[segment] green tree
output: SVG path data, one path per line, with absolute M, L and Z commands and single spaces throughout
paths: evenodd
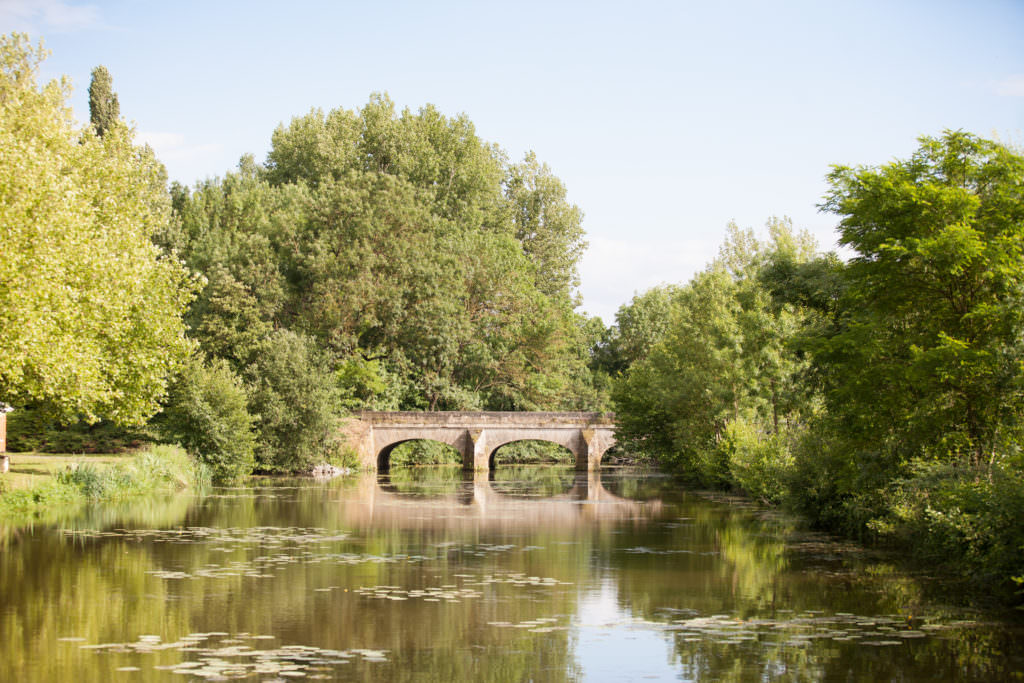
M 664 337 L 673 316 L 673 311 L 683 287 L 675 285 L 660 285 L 634 295 L 630 302 L 620 306 L 616 313 L 616 322 L 606 332 L 594 355 L 597 366 L 613 377 L 623 374 L 635 363 L 646 358 L 654 345 Z
M 36 76 L 44 52 L 30 46 L 26 36 L 14 34 L 0 38 L 0 244 L 4 253 L 0 264 L 0 385 L 2 400 L 15 405 L 40 401 L 52 407 L 62 418 L 96 420 L 101 417 L 120 423 L 140 424 L 157 410 L 169 377 L 185 361 L 191 349 L 181 317 L 197 287 L 182 263 L 161 254 L 149 237 L 169 222 L 169 198 L 156 179 L 157 170 L 150 157 L 132 144 L 132 132 L 120 123 L 110 127 L 102 138 L 90 129 L 76 130 L 67 104 L 68 84 L 64 80 L 37 87 Z
M 856 252 L 844 273 L 844 288 L 833 330 L 819 347 L 816 357 L 826 384 L 829 407 L 846 439 L 878 448 L 894 467 L 915 457 L 947 459 L 975 465 L 992 462 L 1019 440 L 1023 407 L 1021 337 L 1024 325 L 1024 156 L 996 143 L 962 132 L 948 132 L 939 138 L 922 137 L 918 151 L 909 159 L 874 168 L 836 167 L 829 176 L 830 189 L 824 208 L 840 216 L 840 243 Z
M 772 471 L 774 480 L 752 491 L 766 498 L 778 499 L 782 494 L 783 472 L 789 461 L 788 440 L 803 424 L 803 414 L 810 406 L 799 380 L 806 362 L 797 356 L 788 343 L 801 330 L 805 313 L 791 304 L 777 302 L 758 277 L 771 261 L 785 258 L 808 259 L 814 252 L 812 239 L 794 232 L 787 219 L 769 221 L 770 240 L 763 244 L 751 233 L 731 225 L 718 260 L 684 287 L 636 297 L 621 319 L 633 321 L 633 361 L 613 386 L 621 442 L 632 448 L 652 455 L 709 485 L 752 488 L 759 475 Z M 663 310 L 669 314 L 667 322 L 658 316 Z
M 164 440 L 182 445 L 189 454 L 210 467 L 214 483 L 232 482 L 251 473 L 254 465 L 255 437 L 252 418 L 247 409 L 247 398 L 244 384 L 225 361 L 218 359 L 208 362 L 196 357 L 189 362 L 171 385 L 166 407 L 157 421 L 157 427 Z
M 120 110 L 117 94 L 112 91 L 112 79 L 105 66 L 100 65 L 93 69 L 89 90 L 89 99 L 90 121 L 97 135 L 102 136 L 111 128 L 120 122 Z
M 444 116 L 432 105 L 426 105 L 417 112 L 406 109 L 399 114 L 386 94 L 374 94 L 359 112 L 339 108 L 325 115 L 321 110 L 315 110 L 274 131 L 267 159 L 267 177 L 275 184 L 302 182 L 315 187 L 325 182 L 340 181 L 352 172 L 358 172 L 396 176 L 429 194 L 435 213 L 460 223 L 481 227 L 496 228 L 506 219 L 501 189 L 504 172 L 504 155 L 496 146 L 488 145 L 477 136 L 472 122 L 464 115 L 451 118 Z
M 577 264 L 587 245 L 583 238 L 582 213 L 578 207 L 568 203 L 565 185 L 551 172 L 547 164 L 539 163 L 534 152 L 529 152 L 521 163 L 509 167 L 505 183 L 505 191 L 512 210 L 515 236 L 534 264 L 538 289 L 553 300 L 569 302 L 574 306 L 579 304 Z
M 262 341 L 252 362 L 244 371 L 248 386 L 249 404 L 254 416 L 258 437 L 255 449 L 257 467 L 263 471 L 293 472 L 330 460 L 339 445 L 336 436 L 340 397 L 329 361 L 310 339 L 287 330 L 278 330 Z
M 1024 529 L 1021 525 L 1024 479 L 1020 448 L 1024 407 L 1024 300 L 1024 154 L 960 131 L 920 139 L 919 149 L 909 158 L 877 167 L 835 167 L 829 177 L 831 187 L 823 207 L 841 217 L 839 241 L 855 253 L 845 268 L 821 262 L 790 271 L 790 294 L 816 301 L 826 314 L 800 341 L 813 359 L 812 379 L 822 390 L 826 409 L 815 420 L 798 454 L 791 503 L 821 526 L 896 542 L 928 561 L 949 565 L 985 584 L 987 590 L 1012 589 L 1011 578 L 1024 576 Z
M 375 362 L 387 388 L 383 396 L 366 387 L 345 386 L 343 390 L 407 408 L 513 408 L 577 406 L 586 386 L 589 359 L 574 309 L 577 264 L 583 245 L 579 210 L 567 202 L 563 184 L 532 155 L 521 165 L 509 166 L 502 150 L 479 139 L 466 116 L 446 117 L 431 106 L 399 112 L 386 96 L 375 95 L 359 110 L 314 111 L 275 130 L 265 169 L 248 162 L 237 173 L 198 186 L 192 193 L 177 188 L 175 206 L 181 220 L 180 241 L 190 266 L 206 274 L 210 283 L 188 317 L 192 328 L 206 349 L 243 367 L 248 346 L 275 327 L 310 336 L 340 370 Z

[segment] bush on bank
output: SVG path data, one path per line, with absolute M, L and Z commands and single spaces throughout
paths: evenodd
M 234 481 L 252 472 L 255 437 L 252 418 L 247 409 L 247 395 L 242 381 L 231 369 L 226 361 L 216 360 L 208 363 L 194 356 L 171 385 L 167 406 L 156 422 L 163 440 L 180 445 L 194 458 L 208 467 L 213 481 L 219 483 Z

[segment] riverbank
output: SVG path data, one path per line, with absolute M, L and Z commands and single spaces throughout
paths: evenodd
M 0 520 L 17 524 L 46 519 L 55 515 L 66 515 L 90 503 L 101 502 L 121 502 L 168 490 L 200 489 L 208 485 L 210 479 L 208 469 L 188 456 L 183 449 L 176 446 L 154 445 L 130 455 L 92 455 L 12 454 L 10 472 L 0 476 Z
M 823 475 L 836 455 L 823 451 L 815 462 L 805 456 L 796 463 L 786 452 L 786 458 L 763 458 L 754 468 L 747 466 L 751 459 L 736 451 L 708 453 L 704 461 L 721 458 L 716 479 L 677 467 L 664 467 L 690 485 L 743 496 L 801 519 L 809 528 L 901 557 L 908 565 L 962 583 L 961 591 L 974 604 L 1024 610 L 1024 475 L 1014 462 L 971 467 L 919 462 L 902 477 L 887 486 L 863 490 L 856 496 L 838 494 L 835 481 Z

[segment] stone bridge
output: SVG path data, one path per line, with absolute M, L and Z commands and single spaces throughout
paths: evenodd
M 425 439 L 452 445 L 462 455 L 464 470 L 488 470 L 493 468 L 495 453 L 502 445 L 525 440 L 541 440 L 565 446 L 575 457 L 576 470 L 585 471 L 599 469 L 604 452 L 614 444 L 614 414 L 578 412 L 379 412 L 363 411 L 345 427 L 344 433 L 350 444 L 354 446 L 364 469 L 388 470 L 391 453 L 396 446 L 409 441 Z

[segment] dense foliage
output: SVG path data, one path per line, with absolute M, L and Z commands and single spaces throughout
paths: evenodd
M 0 246 L 0 349 L 0 400 L 13 405 L 38 404 L 67 419 L 82 417 L 91 422 L 103 417 L 118 423 L 140 424 L 158 410 L 169 376 L 180 366 L 190 350 L 181 316 L 196 289 L 180 261 L 162 254 L 149 238 L 170 221 L 170 203 L 155 160 L 132 143 L 132 132 L 122 124 L 111 126 L 101 138 L 90 128 L 75 128 L 66 102 L 69 87 L 62 80 L 39 87 L 35 78 L 44 52 L 29 45 L 25 36 L 0 37 Z
M 336 420 L 347 412 L 364 408 L 491 409 L 582 408 L 607 404 L 607 381 L 593 381 L 590 348 L 604 327 L 574 312 L 579 303 L 577 263 L 584 247 L 581 210 L 567 201 L 565 186 L 531 153 L 515 164 L 501 149 L 480 139 L 466 116 L 446 117 L 431 106 L 399 112 L 386 96 L 373 96 L 361 110 L 312 111 L 275 130 L 265 165 L 245 156 L 236 172 L 189 187 L 166 187 L 166 174 L 149 149 L 133 147 L 108 70 L 97 66 L 89 88 L 90 126 L 72 127 L 65 82 L 37 88 L 34 75 L 42 54 L 14 35 L 3 42 L 2 212 L 5 255 L 0 272 L 0 327 L 6 352 L 0 359 L 0 397 L 22 411 L 12 424 L 14 446 L 86 449 L 134 440 L 137 434 L 117 430 L 117 423 L 141 424 L 163 404 L 164 413 L 147 433 L 180 443 L 209 464 L 219 480 L 251 471 L 294 471 L 341 456 Z M 178 373 L 169 396 L 166 382 Z
M 225 361 L 219 360 L 212 363 L 204 363 L 198 358 L 192 358 L 171 386 L 168 406 L 157 421 L 159 431 L 165 440 L 179 444 L 192 456 L 207 466 L 213 479 L 218 482 L 233 481 L 252 472 L 254 461 L 254 436 L 251 417 L 247 410 L 247 398 L 244 386 Z
M 619 323 L 625 334 L 671 291 L 666 327 L 647 322 L 646 352 L 610 354 L 623 370 L 614 388 L 622 437 L 706 485 L 739 487 L 767 500 L 786 502 L 823 527 L 907 545 L 927 557 L 957 562 L 978 579 L 1004 585 L 1024 572 L 1024 463 L 1020 447 L 1024 398 L 1024 157 L 1002 145 L 956 131 L 938 138 L 923 138 L 914 157 L 875 168 L 836 167 L 829 176 L 830 190 L 823 208 L 840 216 L 840 242 L 855 254 L 845 265 L 833 255 L 822 255 L 775 221 L 767 246 L 733 230 L 719 260 L 683 287 L 638 298 L 620 310 Z
M 684 287 L 657 290 L 620 309 L 615 340 L 621 350 L 619 363 L 628 367 L 615 386 L 613 395 L 618 412 L 619 438 L 633 449 L 643 451 L 690 474 L 705 485 L 720 486 L 743 481 L 749 491 L 769 500 L 779 499 L 778 475 L 790 462 L 789 443 L 814 406 L 802 393 L 798 380 L 807 363 L 786 343 L 811 314 L 800 306 L 775 300 L 759 275 L 775 262 L 805 263 L 813 254 L 813 243 L 808 236 L 795 234 L 787 220 L 773 220 L 769 225 L 771 240 L 761 245 L 750 232 L 732 226 L 719 258 Z M 776 480 L 764 482 L 762 475 L 767 468 Z
M 88 93 L 89 97 L 90 122 L 99 136 L 103 136 L 107 130 L 118 125 L 120 121 L 120 108 L 117 95 L 113 92 L 111 75 L 107 69 L 101 65 L 93 69 Z
M 587 322 L 574 311 L 578 301 L 577 263 L 583 247 L 580 209 L 568 203 L 563 184 L 530 153 L 521 163 L 510 163 L 501 149 L 480 140 L 466 117 L 447 118 L 431 106 L 399 113 L 385 96 L 375 96 L 360 110 L 314 111 L 276 129 L 265 166 L 245 157 L 237 171 L 191 188 L 173 187 L 176 226 L 159 237 L 165 248 L 181 255 L 208 282 L 187 316 L 193 335 L 210 356 L 223 359 L 245 380 L 257 435 L 256 465 L 263 470 L 291 470 L 338 455 L 334 420 L 342 411 L 361 408 L 422 409 L 556 409 L 601 404 L 603 391 L 591 380 Z

